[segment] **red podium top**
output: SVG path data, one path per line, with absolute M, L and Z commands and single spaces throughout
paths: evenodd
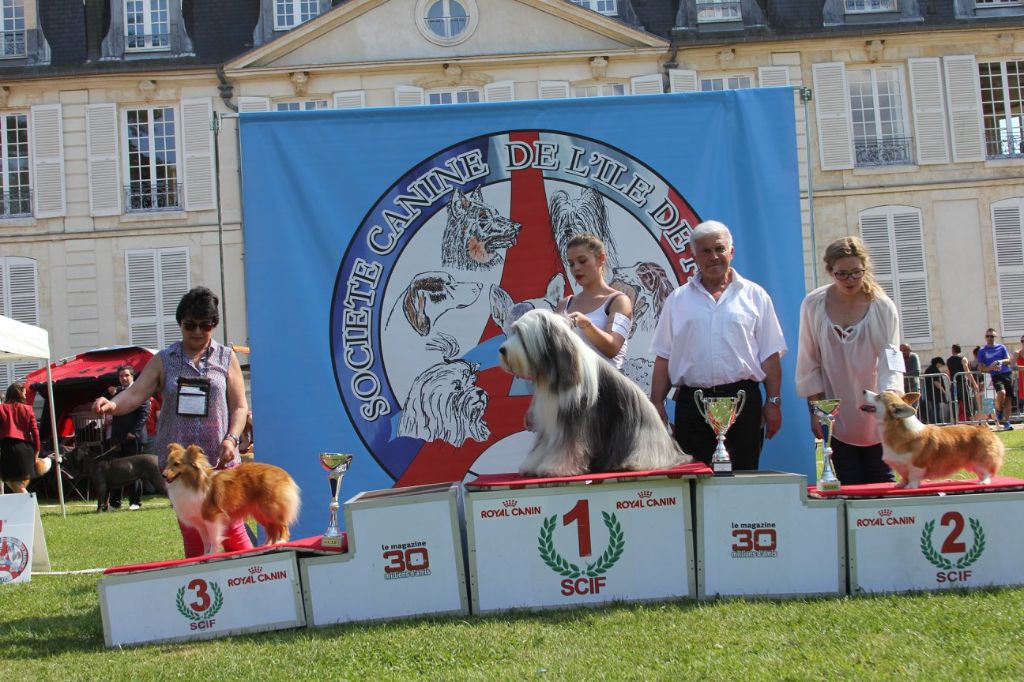
M 320 536 L 316 536 L 283 543 L 262 546 L 246 550 L 240 550 L 174 560 L 111 567 L 104 570 L 104 575 L 139 572 L 238 558 L 244 556 L 253 556 L 285 551 L 296 551 L 302 554 L 330 554 L 347 552 L 347 533 L 342 532 L 342 545 L 338 547 L 330 547 L 322 545 Z
M 842 486 L 838 491 L 819 491 L 815 485 L 808 485 L 809 496 L 820 498 L 871 498 L 925 496 L 948 494 L 986 493 L 1024 490 L 1024 480 L 1010 477 L 994 476 L 988 485 L 979 485 L 976 479 L 923 481 L 920 487 L 915 489 L 897 488 L 895 483 L 879 483 Z
M 670 468 L 644 471 L 627 471 L 583 474 L 575 476 L 561 477 L 526 477 L 515 473 L 487 474 L 465 483 L 466 488 L 474 490 L 488 490 L 519 489 L 529 487 L 538 487 L 561 486 L 576 483 L 585 483 L 598 484 L 606 482 L 627 481 L 643 478 L 689 478 L 714 475 L 712 469 L 700 461 Z

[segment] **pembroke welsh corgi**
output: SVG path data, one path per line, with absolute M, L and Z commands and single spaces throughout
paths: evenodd
M 883 460 L 902 477 L 896 488 L 918 488 L 922 480 L 947 477 L 965 468 L 977 474 L 979 484 L 988 484 L 1001 467 L 1004 459 L 1004 444 L 987 426 L 966 425 L 942 426 L 925 425 L 917 418 L 915 405 L 921 395 L 917 393 L 902 394 L 888 390 L 878 394 L 865 389 L 862 410 L 875 413 L 882 441 Z
M 163 472 L 169 497 L 178 519 L 183 524 L 197 529 L 204 543 L 204 554 L 210 554 L 219 551 L 223 534 L 229 525 L 251 516 L 264 528 L 269 545 L 289 540 L 289 526 L 296 521 L 300 505 L 299 489 L 289 474 L 279 467 L 263 463 L 244 463 L 232 469 L 213 470 L 202 448 L 193 444 L 185 448 L 176 442 L 168 445 L 168 457 Z

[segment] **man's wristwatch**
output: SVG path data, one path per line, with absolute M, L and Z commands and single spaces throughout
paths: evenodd
M 780 407 L 782 400 L 781 396 L 773 396 L 766 398 L 765 403 L 775 405 Z
M 237 449 L 240 444 L 240 438 L 235 436 L 231 433 L 227 433 L 222 440 L 231 439 L 234 443 Z

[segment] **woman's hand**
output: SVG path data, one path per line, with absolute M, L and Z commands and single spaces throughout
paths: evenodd
M 579 312 L 574 312 L 567 315 L 574 326 L 584 330 L 593 326 L 592 321 L 585 315 Z
M 222 468 L 236 459 L 236 447 L 233 439 L 226 437 L 221 441 L 218 456 L 217 468 Z

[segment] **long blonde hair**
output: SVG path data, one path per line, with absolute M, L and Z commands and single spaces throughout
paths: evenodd
M 887 296 L 875 279 L 873 275 L 871 259 L 867 248 L 859 237 L 853 236 L 847 236 L 834 241 L 826 247 L 823 259 L 828 273 L 832 274 L 835 263 L 842 258 L 855 257 L 859 259 L 865 272 L 861 280 L 861 291 L 873 299 Z

